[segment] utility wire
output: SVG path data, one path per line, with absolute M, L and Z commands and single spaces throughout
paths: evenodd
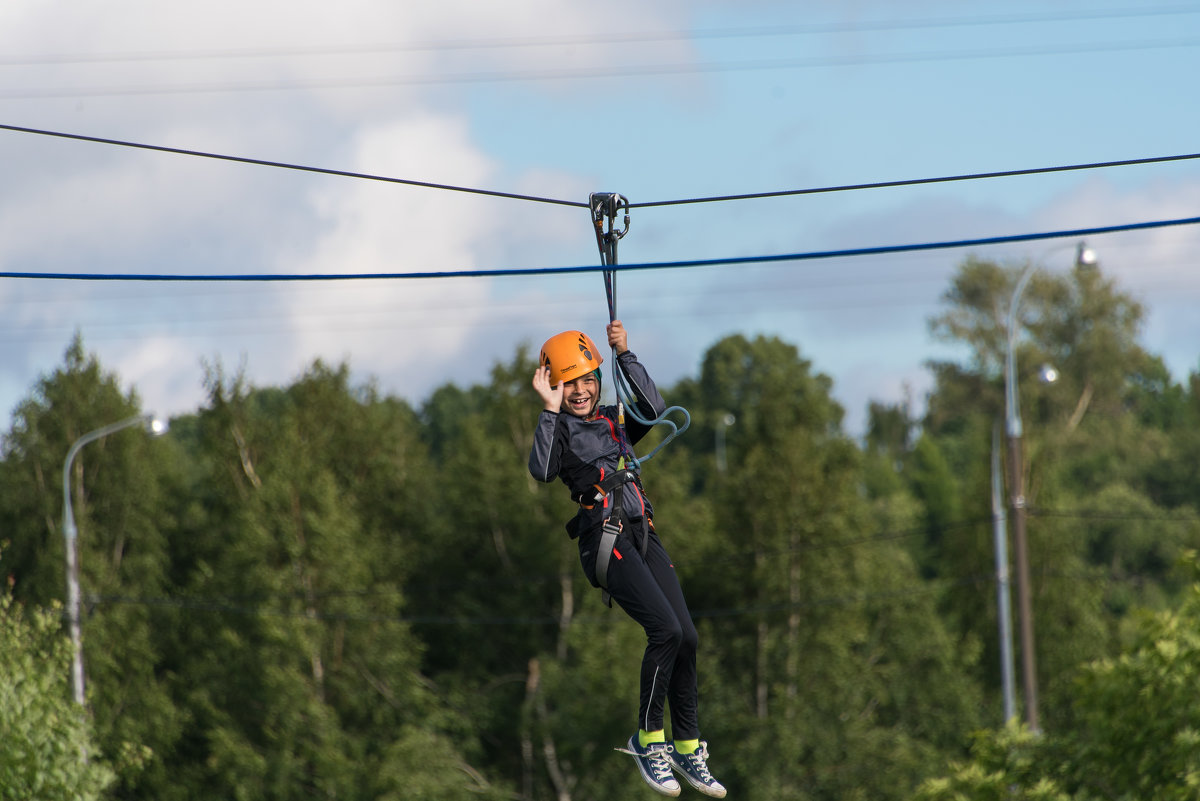
M 0 99 L 9 100 L 117 96 L 138 96 L 246 92 L 269 92 L 408 87 L 456 84 L 460 85 L 625 78 L 644 78 L 704 74 L 723 74 L 865 65 L 908 64 L 952 61 L 1066 55 L 1111 54 L 1119 52 L 1146 51 L 1160 52 L 1169 49 L 1197 47 L 1200 40 L 1194 37 L 1045 46 L 1025 45 L 994 49 L 967 48 L 959 50 L 877 54 L 871 55 L 768 58 L 744 61 L 626 64 L 602 67 L 535 69 L 500 71 L 493 69 L 459 73 L 436 73 L 394 76 L 317 79 L 287 82 L 260 81 L 163 85 L 69 87 L 61 89 L 18 89 L 0 92 Z
M 1028 515 L 1035 517 L 1080 520 L 1116 521 L 1127 522 L 1163 522 L 1200 523 L 1200 517 L 1195 514 L 1163 514 L 1125 513 L 1107 510 L 1070 510 L 1040 509 L 1036 507 L 1030 507 L 1027 511 Z
M 621 44 L 650 44 L 674 41 L 790 37 L 794 36 L 944 28 L 1088 21 L 1180 15 L 1200 13 L 1200 3 L 1062 12 L 1058 11 L 884 20 L 789 24 L 650 31 L 611 31 L 599 33 L 436 40 L 410 43 L 380 43 L 168 51 L 34 54 L 0 56 L 0 66 L 20 66 L 291 57 L 360 55 L 390 53 L 593 46 Z
M 316 600 L 324 603 L 341 600 L 358 601 L 408 595 L 437 596 L 468 586 L 475 589 L 493 588 L 507 592 L 511 587 L 541 584 L 558 584 L 565 578 L 575 580 L 574 571 L 515 575 L 500 575 L 459 577 L 453 581 L 390 581 L 377 585 L 358 588 L 211 596 L 173 596 L 162 598 L 104 596 L 88 598 L 89 602 L 143 603 L 150 605 L 177 605 L 191 608 L 253 610 L 270 603 Z M 673 562 L 678 570 L 693 574 L 763 559 L 773 564 L 788 556 L 814 551 L 890 544 L 899 540 L 934 535 L 948 535 L 992 523 L 993 515 L 983 515 L 936 526 L 886 530 L 871 534 L 825 542 L 807 542 L 793 547 L 758 550 L 745 549 L 709 559 Z M 1200 523 L 1200 516 L 1123 514 L 1089 510 L 1048 511 L 1030 508 L 1030 516 L 1083 520 L 1116 520 L 1141 522 Z M 989 573 L 985 581 L 995 581 Z M 953 581 L 977 580 L 970 577 Z M 1054 575 L 1044 570 L 1040 575 Z
M 84 598 L 89 607 L 127 605 L 254 616 L 337 622 L 388 622 L 408 624 L 474 626 L 561 625 L 561 616 L 556 614 L 517 616 L 470 616 L 450 614 L 434 615 L 418 614 L 316 611 L 294 608 L 290 609 L 257 604 L 229 603 L 223 600 L 164 596 L 156 598 L 107 595 Z M 956 587 L 989 585 L 997 580 L 991 572 L 952 578 L 934 578 L 919 584 L 909 584 L 889 590 L 733 607 L 691 610 L 693 618 L 726 618 L 830 607 L 859 606 L 901 598 L 940 593 Z M 1113 585 L 1122 585 L 1143 581 L 1143 576 L 1135 574 L 1120 577 L 1101 572 L 1074 574 L 1045 571 L 1036 574 L 1043 579 L 1101 582 Z M 612 620 L 609 615 L 575 615 L 572 623 L 602 623 Z
M 783 254 L 657 262 L 530 268 L 394 273 L 292 274 L 222 274 L 82 273 L 0 271 L 0 278 L 89 281 L 199 282 L 283 282 L 502 277 L 597 272 L 608 270 L 628 271 L 706 267 L 816 260 L 976 247 L 1064 238 L 1070 238 L 1198 224 L 1200 218 L 1192 217 L 978 238 Z

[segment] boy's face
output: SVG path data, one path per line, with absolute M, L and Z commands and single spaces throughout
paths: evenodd
M 598 404 L 599 398 L 599 384 L 593 372 L 577 379 L 564 382 L 563 393 L 563 409 L 576 416 L 583 418 L 590 416 Z

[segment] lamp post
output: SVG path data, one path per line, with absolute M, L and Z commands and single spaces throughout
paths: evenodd
M 1014 664 L 1012 642 L 1010 585 L 1010 571 L 1008 562 L 1006 529 L 1007 523 L 1002 489 L 999 423 L 997 419 L 993 432 L 991 463 L 993 525 L 997 585 L 997 601 L 1004 722 L 1006 726 L 1015 716 Z
M 1020 625 L 1023 691 L 1027 724 L 1031 731 L 1039 731 L 1037 690 L 1032 607 L 1030 593 L 1029 564 L 1026 530 L 1026 500 L 1024 492 L 1024 475 L 1022 459 L 1022 424 L 1019 408 L 1019 393 L 1016 363 L 1017 317 L 1021 296 L 1039 263 L 1032 260 L 1026 267 L 1019 278 L 1010 301 L 1007 318 L 1007 349 L 1005 367 L 1006 434 L 1008 442 L 1010 479 L 1009 485 L 1012 520 L 1014 556 L 1017 572 L 1018 617 Z M 1075 266 L 1096 264 L 1096 254 L 1081 241 L 1076 246 Z
M 70 471 L 74 458 L 83 446 L 117 431 L 139 424 L 144 425 L 148 431 L 156 435 L 165 432 L 166 424 L 152 415 L 137 415 L 100 428 L 83 435 L 73 443 L 68 452 L 63 465 L 63 529 L 65 544 L 68 618 L 73 651 L 72 668 L 72 688 L 75 702 L 81 706 L 85 703 L 80 616 L 81 607 L 77 545 L 77 531 L 72 508 Z
M 726 468 L 726 432 L 727 428 L 736 422 L 736 417 L 731 413 L 726 413 L 718 419 L 715 435 L 715 445 L 716 465 L 718 472 L 724 472 Z

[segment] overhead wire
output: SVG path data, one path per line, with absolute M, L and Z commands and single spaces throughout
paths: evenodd
M 467 617 L 452 615 L 371 615 L 330 612 L 312 613 L 305 610 L 275 608 L 268 604 L 292 601 L 362 600 L 413 592 L 436 593 L 451 587 L 437 582 L 417 582 L 383 588 L 366 588 L 312 592 L 256 593 L 246 595 L 137 597 L 100 595 L 85 599 L 89 605 L 128 604 L 287 617 L 311 617 L 328 620 L 390 621 L 433 624 L 484 625 L 542 623 L 558 623 L 559 616 L 504 617 L 500 616 Z M 730 564 L 746 561 L 756 557 L 770 560 L 807 551 L 889 544 L 904 539 L 962 530 L 989 524 L 993 520 L 989 514 L 932 527 L 917 527 L 825 542 L 806 543 L 793 547 L 726 554 L 719 558 L 675 563 L 677 569 L 695 571 L 699 569 L 727 569 Z M 703 610 L 693 613 L 698 617 L 728 617 L 798 608 L 865 603 L 899 596 L 930 593 L 952 586 L 995 582 L 995 576 L 989 572 L 966 576 L 935 578 L 929 582 L 880 592 L 812 599 L 796 605 L 790 602 L 777 604 Z M 1196 515 L 1132 515 L 1089 510 L 1066 510 L 1030 509 L 1031 516 L 1087 520 L 1104 519 L 1192 524 L 1200 521 Z M 557 572 L 533 575 L 458 577 L 451 586 L 460 589 L 465 585 L 500 588 L 537 583 L 556 583 L 573 574 Z M 1067 574 L 1046 570 L 1037 575 L 1048 578 L 1102 580 L 1106 578 L 1112 583 L 1125 583 L 1141 579 L 1137 575 Z
M 598 33 L 533 36 L 505 36 L 406 42 L 252 48 L 228 48 L 205 50 L 32 54 L 0 56 L 0 67 L 162 61 L 171 61 L 355 55 L 387 53 L 646 44 L 688 40 L 717 40 L 743 38 L 774 38 L 811 35 L 1007 25 L 1092 21 L 1196 14 L 1200 12 L 1200 3 L 1070 11 L 1048 11 L 884 20 L 857 20 L 846 22 L 819 22 L 650 31 L 606 31 Z
M 1005 58 L 1017 58 L 1145 51 L 1162 52 L 1169 49 L 1190 48 L 1200 45 L 1200 39 L 1193 37 L 1165 38 L 1077 43 L 1056 42 L 1048 45 L 1026 44 L 997 48 L 967 47 L 962 49 L 827 56 L 784 57 L 734 61 L 725 60 L 670 63 L 657 62 L 635 63 L 623 62 L 601 66 L 500 70 L 494 68 L 467 72 L 327 78 L 287 81 L 234 81 L 202 83 L 30 88 L 23 83 L 20 89 L 0 90 L 0 99 L 25 100 L 84 97 L 213 94 L 241 92 L 273 92 L 484 84 L 494 83 L 665 77 L 701 74 L 721 74 L 850 66 L 921 63 Z
M 418 279 L 476 278 L 586 273 L 591 272 L 676 269 L 818 260 L 990 246 L 1063 238 L 1075 238 L 1114 233 L 1200 224 L 1200 216 L 965 239 L 764 255 L 602 265 L 583 265 L 554 267 L 371 273 L 185 274 L 0 271 L 0 278 L 77 281 L 214 282 L 293 282 Z
M 500 615 L 408 614 L 318 611 L 297 608 L 289 609 L 260 604 L 230 603 L 215 599 L 164 596 L 155 598 L 113 595 L 101 595 L 84 598 L 89 607 L 108 605 L 130 605 L 232 614 L 337 622 L 396 623 L 418 625 L 489 626 L 534 625 L 562 625 L 562 616 L 554 614 L 520 616 Z M 997 578 L 989 572 L 963 576 L 932 579 L 919 584 L 910 584 L 886 590 L 731 607 L 693 609 L 692 618 L 707 619 L 739 617 L 831 607 L 857 606 L 909 597 L 939 593 L 955 587 L 992 584 Z M 1099 572 L 1077 574 L 1043 571 L 1037 575 L 1045 579 L 1102 582 L 1118 585 L 1142 582 L 1145 577 L 1139 574 L 1116 576 Z M 612 619 L 606 615 L 577 615 L 571 618 L 572 623 L 603 623 Z
M 799 57 L 748 60 L 677 63 L 648 63 L 619 66 L 498 71 L 493 69 L 470 72 L 417 75 L 324 79 L 287 82 L 254 82 L 200 83 L 167 85 L 70 87 L 61 89 L 21 89 L 0 91 L 0 99 L 16 100 L 116 96 L 138 96 L 351 89 L 371 89 L 443 85 L 458 85 L 624 78 L 641 78 L 801 69 L 846 66 L 923 63 L 982 59 L 1147 51 L 1200 47 L 1200 37 L 1178 38 L 1047 46 L 1027 45 L 993 49 L 969 48 L 959 50 L 880 54 L 871 56 Z

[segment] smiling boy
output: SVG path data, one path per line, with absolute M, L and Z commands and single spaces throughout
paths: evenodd
M 531 384 L 543 402 L 529 459 L 529 470 L 540 482 L 562 479 L 581 508 L 566 527 L 571 537 L 579 540 L 580 560 L 586 576 L 594 586 L 602 587 L 646 631 L 647 643 L 641 666 L 638 730 L 628 741 L 626 751 L 635 757 L 642 777 L 657 793 L 676 797 L 682 788 L 672 775 L 672 769 L 703 794 L 721 799 L 727 791 L 707 770 L 707 744 L 699 739 L 696 651 L 698 637 L 672 563 L 653 526 L 653 510 L 637 473 L 628 467 L 635 463 L 632 448 L 652 427 L 632 416 L 627 426 L 620 425 L 616 406 L 600 406 L 602 356 L 590 338 L 580 331 L 567 331 L 550 338 L 544 346 Z M 627 333 L 618 319 L 607 326 L 608 342 L 635 398 L 638 417 L 652 421 L 667 407 L 645 369 L 628 348 Z M 669 701 L 673 741 L 667 744 L 662 720 Z

